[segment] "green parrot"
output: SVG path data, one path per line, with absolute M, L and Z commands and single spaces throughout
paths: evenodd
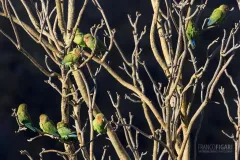
M 62 65 L 69 66 L 75 63 L 79 60 L 81 53 L 80 55 L 81 52 L 79 48 L 75 48 L 65 56 L 62 61 Z
M 93 129 L 97 132 L 103 134 L 107 132 L 107 129 L 105 127 L 106 123 L 104 119 L 104 115 L 102 113 L 98 113 L 93 121 Z
M 57 134 L 57 129 L 53 122 L 50 120 L 46 114 L 41 114 L 39 118 L 40 118 L 40 120 L 39 125 L 43 132 L 47 133 L 48 134 L 54 135 L 55 136 L 59 136 L 58 132 Z
M 87 46 L 87 47 L 91 49 L 92 52 L 94 49 L 95 48 L 95 52 L 100 59 L 102 55 L 107 51 L 108 51 L 106 47 L 103 42 L 96 38 L 95 38 L 89 33 L 90 34 L 85 34 L 84 36 L 84 40 Z M 95 46 L 95 42 L 97 46 L 96 45 L 96 49 Z
M 193 20 L 189 20 L 187 26 L 186 33 L 187 39 L 188 39 L 190 44 L 191 44 L 192 49 L 194 49 L 196 47 L 196 43 L 195 40 L 199 35 L 199 31 L 198 29 L 192 21 Z
M 67 126 L 64 122 L 60 121 L 62 122 L 58 122 L 57 125 L 57 130 L 60 135 L 62 139 L 68 140 L 70 138 L 77 138 L 77 135 L 72 132 L 68 127 L 67 129 Z
M 207 25 L 207 26 L 218 25 L 222 22 L 225 17 L 227 12 L 229 11 L 229 7 L 228 6 L 223 4 L 224 5 L 220 5 L 220 7 L 219 7 L 214 10 L 209 18 Z
M 27 110 L 27 105 L 25 104 L 20 104 L 17 111 L 17 117 L 20 124 L 23 125 L 34 132 L 36 132 L 36 131 L 35 127 L 32 126 L 32 122 L 29 114 Z
M 84 35 L 82 32 L 81 33 L 79 29 L 77 29 L 75 35 L 73 42 L 80 46 L 82 48 L 88 47 L 86 45 L 86 44 L 83 39 Z

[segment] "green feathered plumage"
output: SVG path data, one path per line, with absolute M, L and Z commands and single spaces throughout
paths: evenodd
M 104 119 L 104 115 L 102 113 L 98 113 L 93 121 L 93 129 L 98 133 L 99 133 L 103 134 L 107 132 L 107 129 L 105 127 L 106 123 Z
M 48 134 L 54 135 L 55 136 L 59 136 L 58 131 L 57 133 L 57 129 L 53 122 L 50 120 L 46 114 L 41 114 L 39 118 L 40 118 L 40 120 L 39 125 L 43 132 L 47 133 Z
M 196 39 L 199 35 L 199 31 L 198 29 L 192 21 L 193 20 L 189 20 L 187 25 L 186 34 L 188 41 L 189 39 L 189 43 L 190 43 L 192 48 L 194 49 L 196 46 Z
M 229 9 L 227 5 L 220 5 L 220 7 L 219 7 L 214 10 L 209 18 L 207 25 L 207 26 L 218 25 L 223 21 L 225 17 L 227 12 L 228 12 Z
M 73 42 L 77 44 L 78 45 L 83 48 L 87 47 L 86 44 L 83 39 L 84 35 L 82 32 L 81 33 L 79 29 L 77 29 L 75 35 Z
M 25 104 L 20 104 L 17 111 L 17 117 L 20 124 L 23 125 L 34 132 L 36 132 L 36 131 L 35 127 L 32 126 L 32 122 L 29 114 L 27 109 L 27 105 Z
M 70 52 L 63 58 L 62 63 L 63 65 L 68 66 L 69 66 L 75 63 L 79 60 L 80 56 L 80 49 L 78 48 L 74 48 L 73 51 Z
M 107 51 L 108 51 L 106 47 L 103 42 L 96 38 L 94 38 L 91 34 L 88 34 L 84 35 L 84 40 L 88 48 L 90 48 L 92 52 L 94 50 L 95 47 L 95 50 L 95 54 L 96 52 L 97 57 L 100 57 L 98 58 L 102 57 L 103 54 Z M 95 45 L 96 43 L 96 49 L 95 46 Z
M 72 139 L 70 138 L 75 138 L 76 140 L 77 136 L 77 135 L 72 132 L 68 127 L 67 129 L 67 125 L 63 122 L 58 122 L 57 125 L 57 130 L 60 135 L 61 138 L 65 140 Z

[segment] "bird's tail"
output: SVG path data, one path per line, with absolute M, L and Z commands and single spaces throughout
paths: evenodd
M 53 133 L 50 135 L 52 135 L 59 138 L 61 136 L 57 133 Z
M 39 129 L 35 127 L 34 127 L 37 133 L 38 132 L 40 134 L 44 134 L 42 133 L 44 132 Z
M 72 133 L 73 134 L 69 134 L 68 137 L 77 138 L 77 135 Z
M 213 21 L 209 19 L 208 20 L 207 26 L 211 26 L 213 23 Z
M 36 132 L 35 126 L 34 128 L 31 123 L 25 123 L 24 125 L 29 129 L 33 131 L 34 132 Z
M 196 44 L 195 40 L 190 40 L 189 42 L 193 50 L 196 46 Z

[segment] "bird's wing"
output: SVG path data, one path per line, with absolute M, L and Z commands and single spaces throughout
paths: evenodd
M 30 116 L 28 112 L 25 112 L 21 111 L 23 112 L 18 112 L 18 119 L 21 125 L 22 124 L 31 122 L 31 120 Z
M 71 134 L 71 130 L 70 129 L 66 127 L 63 127 L 62 126 L 61 131 L 63 135 L 67 135 Z
M 66 55 L 62 61 L 62 64 L 64 64 L 68 62 L 71 62 L 72 61 L 74 56 L 73 56 L 71 52 L 70 54 Z
M 96 39 L 92 39 L 92 41 L 89 40 L 85 42 L 87 46 L 87 47 L 91 49 L 91 52 L 95 47 Z
M 188 25 L 186 32 L 186 35 L 189 41 L 190 40 L 192 39 L 192 30 L 191 26 Z
M 23 124 L 24 118 L 23 112 L 18 111 L 17 114 L 18 120 L 20 124 Z
M 93 128 L 96 132 L 97 123 L 96 125 L 96 120 L 94 118 L 93 123 Z
M 64 133 L 63 127 L 59 128 L 57 130 L 60 135 L 62 136 L 66 135 Z
M 73 56 L 72 58 L 72 62 L 75 63 L 77 62 L 80 57 L 81 56 Z
M 211 15 L 208 22 L 208 25 L 211 25 L 217 22 L 218 20 L 219 22 L 219 18 L 220 20 L 223 15 L 223 12 L 219 9 L 215 9 Z
M 27 111 L 25 112 L 26 120 L 29 120 L 27 121 L 32 122 L 31 119 L 30 115 Z
M 56 132 L 57 134 L 57 130 L 56 127 L 55 127 L 53 122 L 50 120 L 44 124 L 43 127 L 44 131 L 46 131 L 48 133 L 55 135 Z

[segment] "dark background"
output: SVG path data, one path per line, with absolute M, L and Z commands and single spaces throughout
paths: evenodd
M 40 138 L 30 143 L 25 140 L 36 135 L 28 131 L 15 134 L 14 131 L 18 129 L 15 119 L 11 117 L 11 109 L 16 107 L 21 103 L 28 103 L 29 109 L 33 122 L 38 126 L 38 116 L 42 113 L 47 113 L 56 124 L 60 119 L 60 96 L 56 91 L 44 82 L 47 78 L 24 57 L 6 38 L 0 35 L 0 97 L 0 124 L 1 128 L 0 137 L 0 157 L 5 160 L 20 159 L 28 159 L 24 156 L 20 156 L 19 150 L 27 149 L 35 159 L 39 159 L 38 154 L 42 148 L 63 150 L 63 145 L 47 137 Z M 128 21 L 127 14 L 132 15 L 133 20 L 135 17 L 135 12 L 139 11 L 142 15 L 139 21 L 139 33 L 146 24 L 147 28 L 147 32 L 139 46 L 143 48 L 142 59 L 146 60 L 147 65 L 155 80 L 165 84 L 167 84 L 162 72 L 152 54 L 149 42 L 149 33 L 153 11 L 149 0 L 124 0 L 120 1 L 108 0 L 99 0 L 105 12 L 111 27 L 117 29 L 116 38 L 119 44 L 129 58 L 134 48 L 132 33 L 132 29 Z M 106 91 L 110 90 L 113 94 L 117 91 L 122 96 L 121 105 L 121 110 L 124 117 L 128 118 L 128 112 L 134 114 L 133 124 L 150 134 L 150 132 L 144 119 L 141 106 L 132 103 L 124 99 L 124 93 L 130 93 L 124 88 L 103 69 L 97 78 L 98 86 L 97 103 L 108 119 L 115 111 L 111 104 Z M 227 118 L 226 111 L 217 89 L 213 97 L 213 101 L 221 102 L 221 104 L 209 103 L 205 110 L 202 126 L 197 144 L 233 144 L 233 142 L 220 132 L 223 130 L 230 134 L 235 132 L 233 127 Z M 207 45 L 218 36 L 222 37 L 224 27 L 228 32 L 235 22 L 239 21 L 239 11 L 235 0 L 209 0 L 209 3 L 202 15 L 198 25 L 201 26 L 203 19 L 209 16 L 213 9 L 224 3 L 232 7 L 236 7 L 234 11 L 230 13 L 227 19 L 221 27 L 202 33 L 194 53 L 198 61 L 198 66 L 203 65 L 205 58 L 205 53 Z M 101 16 L 90 0 L 85 13 L 80 28 L 82 32 L 87 33 L 92 25 L 100 22 Z M 44 50 L 34 42 L 20 29 L 22 43 L 26 49 L 44 66 Z M 229 102 L 232 117 L 236 116 L 237 108 L 232 99 L 237 97 L 227 78 L 223 77 L 220 81 L 218 87 L 223 85 L 226 89 L 226 96 Z M 113 159 L 118 159 L 109 142 L 103 136 L 95 141 L 95 151 L 97 158 L 101 156 L 103 150 L 101 146 L 106 145 L 110 146 L 106 156 L 111 155 Z M 198 159 L 215 159 L 222 160 L 229 159 L 234 159 L 234 151 L 227 153 L 198 153 Z M 108 58 L 111 67 L 117 71 L 124 79 L 130 82 L 129 78 L 117 67 L 121 64 L 120 57 L 114 49 Z M 146 87 L 146 95 L 156 104 L 155 94 L 152 90 L 152 86 L 145 72 L 141 68 L 140 73 Z M 150 159 L 152 152 L 151 146 L 152 142 L 140 136 L 140 151 L 149 153 L 142 159 Z M 228 69 L 228 70 L 239 86 L 239 84 L 238 55 L 237 54 Z M 212 62 L 205 77 L 201 80 L 205 83 L 209 81 L 218 62 L 217 56 Z M 187 83 L 191 74 L 193 73 L 191 65 L 188 61 L 184 68 L 184 83 Z M 12 29 L 10 24 L 5 18 L 0 18 L 0 25 L 7 33 L 12 34 Z M 23 20 L 29 21 L 23 7 L 16 2 L 16 6 Z M 53 153 L 44 155 L 44 159 L 61 159 Z M 83 106 L 81 119 L 85 122 L 87 117 L 87 108 Z M 194 101 L 192 112 L 199 106 L 199 93 Z M 123 132 L 120 128 L 117 132 L 125 146 Z M 190 138 L 194 138 L 197 125 L 195 125 Z M 55 71 L 59 71 L 54 65 L 50 65 Z M 157 128 L 159 124 L 154 122 Z M 200 0 L 195 3 L 200 4 Z M 98 67 L 93 63 L 93 67 Z M 102 33 L 99 33 L 100 38 Z

